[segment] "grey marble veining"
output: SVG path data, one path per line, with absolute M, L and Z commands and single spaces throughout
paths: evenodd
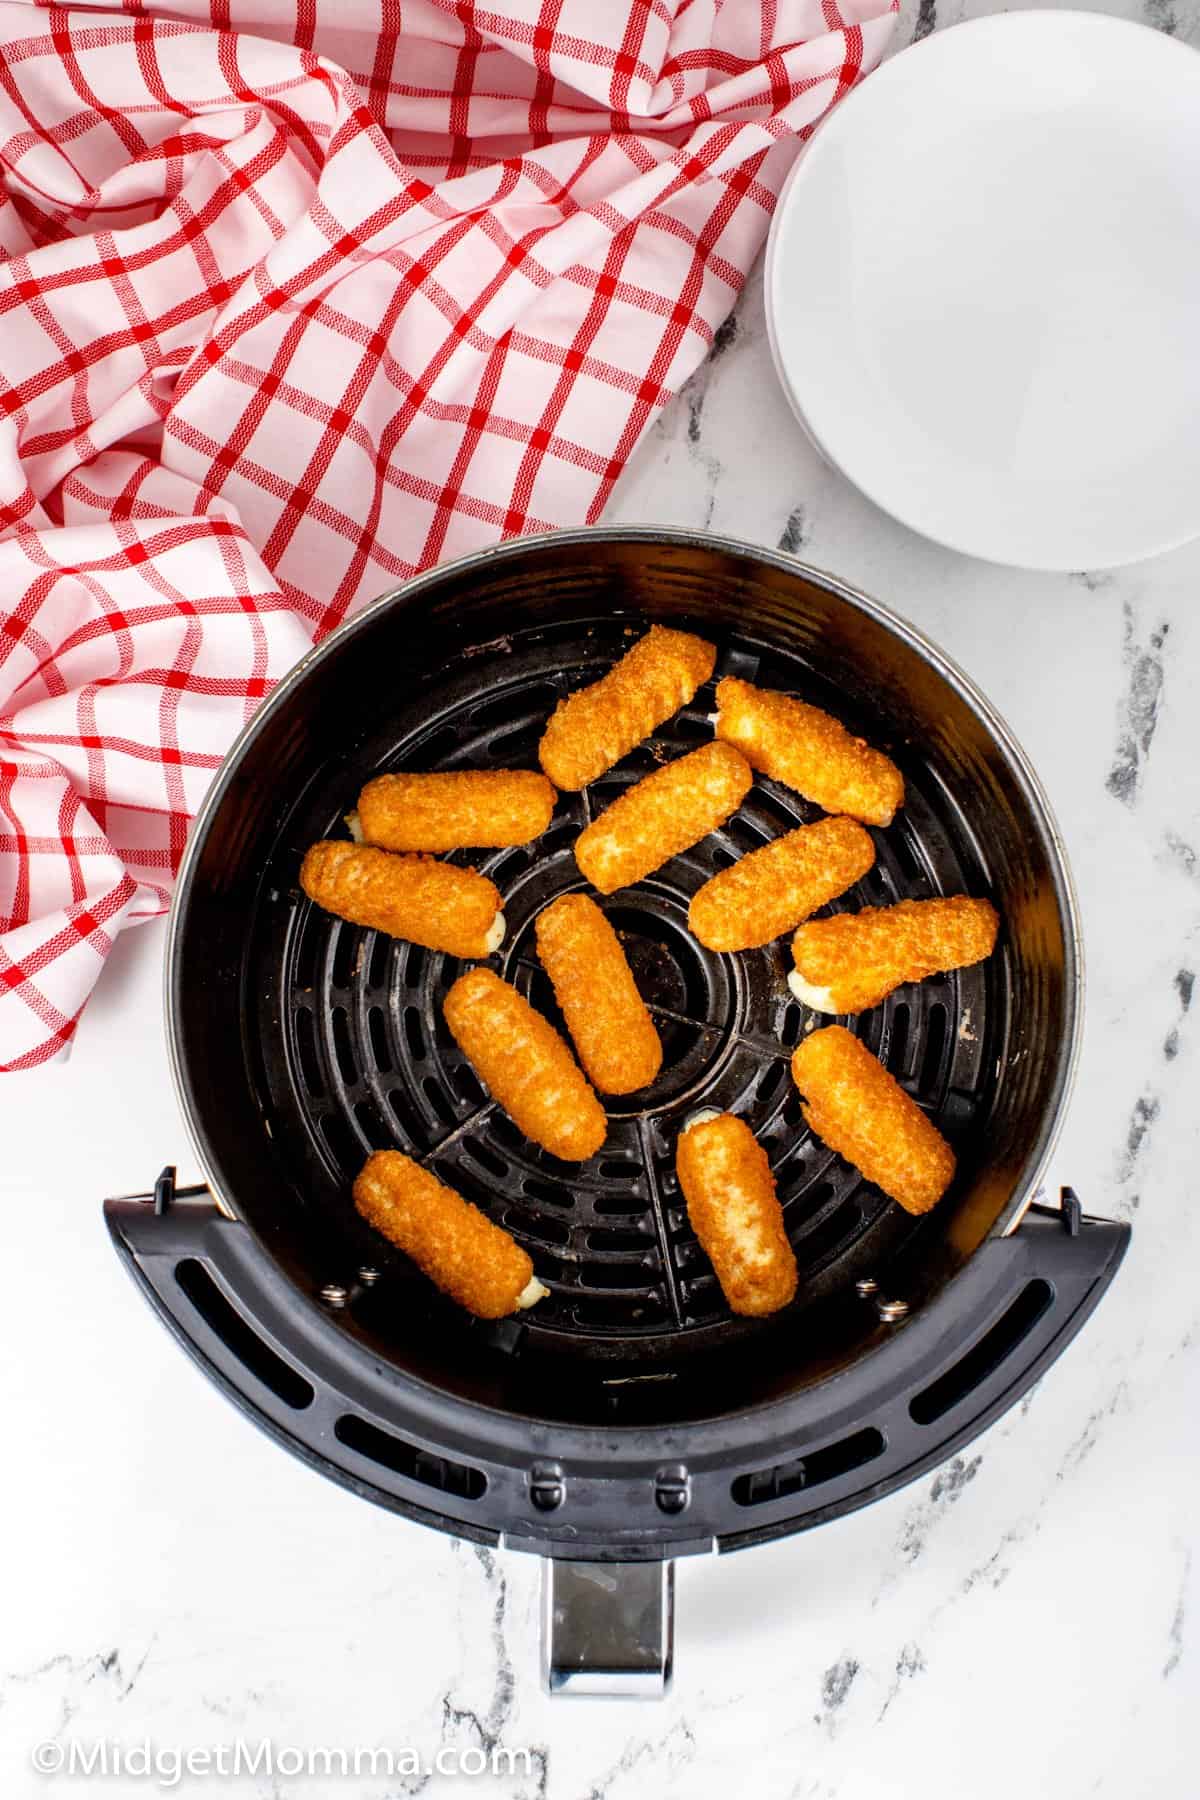
M 1200 963 L 1200 544 L 1123 571 L 1037 576 L 971 562 L 912 536 L 821 464 L 790 415 L 771 372 L 756 274 L 706 364 L 644 441 L 611 509 L 611 519 L 707 525 L 830 567 L 912 619 L 960 661 L 1014 726 L 1045 782 L 1063 829 L 1083 904 L 1088 968 L 1087 1022 L 1078 1085 L 1051 1171 L 1094 1211 L 1135 1221 L 1127 1267 L 1086 1332 L 1014 1410 L 939 1471 L 861 1513 L 777 1546 L 679 1566 L 677 1686 L 662 1706 L 548 1702 L 537 1688 L 538 1569 L 530 1559 L 453 1543 L 368 1508 L 279 1453 L 200 1378 L 136 1297 L 101 1237 L 98 1198 L 141 1185 L 188 1151 L 160 1052 L 158 926 L 121 940 L 67 1065 L 9 1081 L 0 1232 L 6 1280 L 2 1369 L 8 1442 L 0 1646 L 0 1792 L 15 1799 L 81 1790 L 30 1773 L 29 1747 L 57 1735 L 202 1746 L 270 1735 L 283 1745 L 413 1745 L 427 1764 L 440 1746 L 528 1748 L 528 1774 L 195 1783 L 181 1790 L 297 1800 L 464 1793 L 556 1800 L 717 1800 L 748 1790 L 765 1800 L 1010 1800 L 1015 1791 L 1067 1800 L 1186 1800 L 1200 1750 L 1200 1652 L 1196 1632 L 1200 1479 L 1200 1217 L 1196 971 Z M 900 41 L 991 8 L 950 0 L 906 4 Z M 1198 0 L 1152 0 L 1137 17 L 1200 43 Z M 98 1792 L 152 1792 L 150 1781 Z

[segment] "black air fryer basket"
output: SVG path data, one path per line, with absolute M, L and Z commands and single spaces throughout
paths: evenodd
M 513 542 L 422 576 L 358 615 L 297 667 L 255 716 L 225 763 L 195 826 L 171 915 L 166 1024 L 179 1092 L 209 1186 L 180 1192 L 169 1169 L 151 1196 L 107 1203 L 112 1236 L 159 1314 L 212 1378 L 279 1442 L 365 1497 L 464 1538 L 540 1552 L 547 1561 L 547 1676 L 553 1689 L 660 1692 L 669 1671 L 671 1558 L 750 1545 L 818 1524 L 901 1485 L 948 1456 L 1021 1396 L 1089 1314 L 1122 1258 L 1128 1228 L 1086 1217 L 1068 1190 L 1059 1209 L 1029 1205 L 1064 1109 L 1080 1028 L 1081 977 L 1076 913 L 1061 843 L 1036 780 L 1003 724 L 961 673 L 907 625 L 837 581 L 781 555 L 699 534 L 621 528 Z M 338 834 L 364 780 L 386 769 L 534 767 L 542 726 L 560 696 L 600 675 L 652 621 L 698 631 L 719 645 L 717 668 L 822 704 L 900 763 L 908 797 L 892 828 L 874 832 L 878 862 L 837 909 L 950 892 L 991 896 L 1003 918 L 999 947 L 989 962 L 901 990 L 850 1024 L 936 1121 L 960 1159 L 953 1189 L 931 1216 L 910 1218 L 805 1128 L 787 1061 L 812 1019 L 787 989 L 787 941 L 737 956 L 705 952 L 686 931 L 688 898 L 711 873 L 816 813 L 790 791 L 760 777 L 736 818 L 692 851 L 606 901 L 665 1045 L 663 1073 L 648 1091 L 609 1102 L 608 1142 L 588 1164 L 567 1166 L 531 1145 L 491 1103 L 445 1030 L 440 1002 L 466 964 L 335 920 L 303 898 L 297 872 L 308 844 Z M 354 1213 L 349 1187 L 371 1150 L 403 1147 L 488 1212 L 525 1246 L 551 1295 L 521 1318 L 486 1324 L 457 1309 Z M 801 1276 L 795 1304 L 766 1322 L 732 1318 L 688 1224 L 673 1165 L 682 1120 L 703 1105 L 740 1113 L 769 1152 Z M 509 933 L 493 964 L 553 1018 L 553 998 L 532 952 L 533 918 L 556 893 L 584 886 L 571 852 L 579 828 L 633 780 L 711 737 L 712 684 L 644 746 L 583 793 L 561 795 L 549 833 L 533 845 L 470 856 L 502 889 Z

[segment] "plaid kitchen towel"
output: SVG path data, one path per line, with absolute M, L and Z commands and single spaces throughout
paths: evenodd
M 28 1068 L 64 1050 L 116 932 L 164 910 L 191 815 L 231 739 L 281 672 L 360 603 L 437 560 L 514 534 L 595 519 L 646 425 L 703 357 L 758 251 L 794 147 L 884 50 L 895 0 L 498 0 L 498 10 L 467 0 L 184 0 L 164 11 L 64 9 L 0 0 L 0 1067 Z

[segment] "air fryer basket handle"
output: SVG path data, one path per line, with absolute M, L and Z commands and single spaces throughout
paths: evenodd
M 1015 1403 L 1078 1331 L 1110 1283 L 1129 1242 L 1129 1226 L 1085 1216 L 1068 1189 L 1061 1210 L 1032 1206 L 1017 1232 L 984 1242 L 952 1285 L 952 1305 L 935 1303 L 881 1333 L 878 1349 L 763 1419 L 747 1412 L 686 1437 L 676 1430 L 667 1462 L 662 1429 L 629 1427 L 596 1450 L 593 1431 L 558 1430 L 541 1438 L 500 1414 L 471 1412 L 364 1351 L 355 1333 L 356 1289 L 334 1286 L 305 1297 L 241 1222 L 222 1213 L 206 1188 L 178 1189 L 168 1169 L 152 1193 L 107 1201 L 104 1213 L 114 1244 L 143 1294 L 198 1365 L 257 1425 L 314 1469 L 377 1504 L 472 1541 L 540 1553 L 545 1558 L 542 1673 L 552 1694 L 662 1695 L 670 1682 L 674 1556 L 737 1549 L 809 1528 L 885 1495 L 939 1465 Z
M 545 1558 L 542 1567 L 542 1675 L 548 1694 L 631 1699 L 660 1699 L 668 1692 L 672 1675 L 674 1612 L 674 1566 L 672 1562 L 604 1563 Z

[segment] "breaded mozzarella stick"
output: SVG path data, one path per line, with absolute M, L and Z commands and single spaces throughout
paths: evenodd
M 397 852 L 444 852 L 464 848 L 522 845 L 540 836 L 548 827 L 557 795 L 547 777 L 533 770 L 456 772 L 382 775 L 367 783 L 360 794 L 356 815 L 364 842 Z
M 791 1065 L 794 1082 L 805 1099 L 804 1118 L 818 1137 L 911 1214 L 926 1213 L 939 1201 L 954 1175 L 956 1157 L 927 1116 L 866 1047 L 843 1026 L 834 1025 L 812 1032 L 795 1051 Z
M 568 1161 L 584 1161 L 601 1148 L 608 1130 L 604 1111 L 561 1036 L 514 988 L 487 969 L 479 968 L 459 977 L 445 998 L 444 1013 L 449 1029 L 477 1075 L 503 1110 L 526 1136 L 555 1156 Z
M 826 818 L 777 838 L 709 879 L 690 900 L 688 926 L 703 946 L 728 952 L 764 945 L 843 892 L 868 871 L 876 860 L 872 837 L 852 818 Z
M 305 855 L 300 874 L 301 888 L 316 904 L 350 922 L 466 959 L 487 957 L 502 943 L 505 927 L 499 892 L 492 882 L 473 869 L 457 867 L 425 856 L 398 856 L 377 848 L 331 839 L 312 846 Z
M 480 1318 L 495 1319 L 532 1306 L 549 1291 L 535 1278 L 531 1259 L 515 1240 L 478 1208 L 398 1150 L 373 1153 L 354 1183 L 353 1196 L 358 1213 L 416 1263 L 425 1275 L 456 1302 Z
M 716 648 L 697 636 L 656 625 L 600 680 L 560 701 L 549 721 L 539 747 L 539 760 L 549 779 L 560 789 L 580 790 L 619 761 L 690 700 L 713 672 Z
M 627 1094 L 647 1085 L 660 1072 L 663 1045 L 639 993 L 617 934 L 596 903 L 584 894 L 564 894 L 537 916 L 535 931 L 538 956 L 550 980 L 584 1070 L 601 1094 Z
M 783 693 L 759 688 L 731 676 L 718 683 L 716 737 L 738 748 L 753 768 L 790 787 L 830 813 L 849 815 L 870 824 L 887 826 L 904 800 L 904 784 L 899 770 L 887 756 L 851 734 L 833 716 Z
M 629 788 L 578 836 L 574 850 L 581 873 L 600 891 L 607 894 L 639 880 L 719 827 L 737 808 L 752 784 L 753 775 L 744 758 L 727 745 L 713 742 L 671 762 Z
M 744 1121 L 728 1113 L 704 1112 L 690 1119 L 678 1139 L 676 1157 L 677 1175 L 687 1203 L 689 1221 L 716 1274 L 732 1312 L 749 1316 L 767 1315 L 790 1303 L 797 1289 L 797 1269 L 766 1154 Z
M 901 985 L 981 961 L 992 953 L 1000 921 L 988 900 L 959 897 L 907 900 L 885 908 L 871 908 L 804 923 L 794 935 L 793 951 L 796 967 L 787 980 L 796 997 L 814 1010 L 835 1014 L 855 1014 L 874 1006 Z

